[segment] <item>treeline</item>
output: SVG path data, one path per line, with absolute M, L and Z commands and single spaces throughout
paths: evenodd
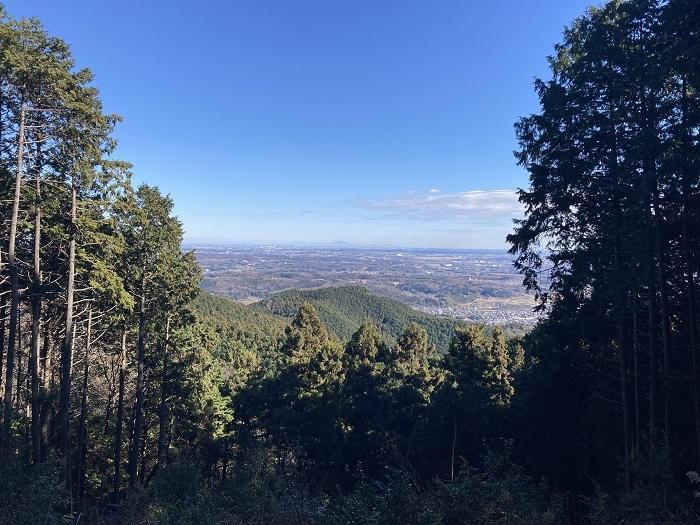
M 535 83 L 541 110 L 515 125 L 520 144 L 517 160 L 530 174 L 530 188 L 519 193 L 527 213 L 509 239 L 528 287 L 536 292 L 549 317 L 530 338 L 543 369 L 530 393 L 528 427 L 521 446 L 526 465 L 572 493 L 591 493 L 594 483 L 618 487 L 623 503 L 645 520 L 662 520 L 666 494 L 678 494 L 672 483 L 700 467 L 700 403 L 698 329 L 698 271 L 700 267 L 700 3 L 695 0 L 615 0 L 580 17 L 567 30 L 550 61 L 553 79 Z M 626 523 L 620 515 L 607 515 L 609 523 Z M 546 274 L 549 285 L 541 286 Z
M 119 501 L 126 488 L 143 484 L 168 462 L 168 453 L 179 440 L 191 440 L 177 423 L 184 413 L 190 421 L 200 410 L 188 405 L 201 385 L 196 373 L 197 358 L 189 302 L 198 292 L 200 271 L 191 253 L 181 253 L 182 226 L 172 215 L 172 201 L 151 186 L 131 187 L 129 165 L 111 158 L 115 144 L 112 132 L 118 117 L 104 113 L 89 70 L 76 68 L 66 43 L 47 34 L 37 20 L 13 20 L 0 8 L 0 233 L 0 358 L 2 410 L 0 441 L 0 495 L 3 522 L 32 521 L 32 498 L 49 498 L 59 514 L 71 515 L 83 509 L 86 493 Z M 39 472 L 56 472 L 57 479 L 26 495 L 19 489 L 23 475 L 31 476 Z

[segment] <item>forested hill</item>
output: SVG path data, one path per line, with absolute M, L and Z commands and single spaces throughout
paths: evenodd
M 286 319 L 291 320 L 306 302 L 314 306 L 327 329 L 340 340 L 348 340 L 365 319 L 373 321 L 387 341 L 396 340 L 410 323 L 417 323 L 427 330 L 429 342 L 442 352 L 446 351 L 456 326 L 467 324 L 451 318 L 435 316 L 418 311 L 397 301 L 372 293 L 368 288 L 357 286 L 343 286 L 304 290 L 289 290 L 278 293 L 253 305 L 255 310 L 269 312 Z
M 199 318 L 206 319 L 208 324 L 219 330 L 232 329 L 252 335 L 258 334 L 273 338 L 281 337 L 288 323 L 286 319 L 259 308 L 254 308 L 229 298 L 218 296 L 202 290 L 193 302 L 194 310 Z

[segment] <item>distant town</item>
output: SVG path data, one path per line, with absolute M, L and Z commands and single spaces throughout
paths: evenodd
M 522 287 L 522 279 L 513 268 L 512 259 L 505 251 L 489 250 L 454 250 L 399 248 L 364 248 L 347 245 L 322 246 L 245 245 L 235 246 L 192 245 L 205 272 L 202 285 L 205 290 L 249 304 L 286 289 L 304 289 L 344 285 L 362 285 L 374 292 L 402 302 L 420 311 L 486 324 L 534 323 L 538 316 L 533 312 L 534 300 Z

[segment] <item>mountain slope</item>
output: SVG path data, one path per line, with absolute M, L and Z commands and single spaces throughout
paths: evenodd
M 456 324 L 464 324 L 454 319 L 436 316 L 420 312 L 394 300 L 374 294 L 367 288 L 356 286 L 343 286 L 304 290 L 287 290 L 251 305 L 255 310 L 276 315 L 290 320 L 305 302 L 311 303 L 317 310 L 323 322 L 331 332 L 341 340 L 346 341 L 365 319 L 369 319 L 375 322 L 387 340 L 395 340 L 410 322 L 415 322 L 421 325 L 427 330 L 430 342 L 443 352 L 447 349 Z
M 194 302 L 194 309 L 197 315 L 209 325 L 219 329 L 232 329 L 242 333 L 259 334 L 271 338 L 275 338 L 283 334 L 287 323 L 286 319 L 274 315 L 264 310 L 248 306 L 229 298 L 214 295 L 202 290 Z

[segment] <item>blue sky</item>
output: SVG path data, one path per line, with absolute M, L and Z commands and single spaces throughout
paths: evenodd
M 467 248 L 501 248 L 519 209 L 513 191 L 527 183 L 526 174 L 515 165 L 512 153 L 516 146 L 512 125 L 518 117 L 538 109 L 531 83 L 536 76 L 548 76 L 546 59 L 564 29 L 591 2 L 576 0 L 479 1 L 459 0 L 283 0 L 207 1 L 5 0 L 6 9 L 15 17 L 39 16 L 49 31 L 69 41 L 79 65 L 92 68 L 107 111 L 121 114 L 125 121 L 117 127 L 118 157 L 133 163 L 136 180 L 156 185 L 173 197 L 189 241 L 270 242 L 331 242 L 340 240 L 359 244 Z

